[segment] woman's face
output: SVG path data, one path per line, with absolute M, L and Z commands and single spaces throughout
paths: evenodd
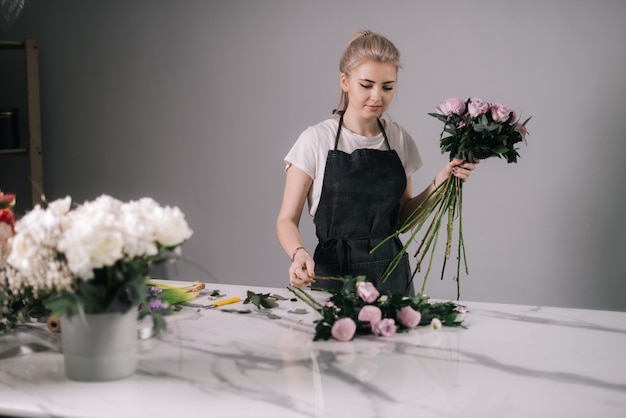
M 395 92 L 397 77 L 397 67 L 391 63 L 382 63 L 370 61 L 366 61 L 355 68 L 349 76 L 342 72 L 340 78 L 342 90 L 348 93 L 348 110 L 358 113 L 362 119 L 377 119 L 390 105 L 394 96 Z

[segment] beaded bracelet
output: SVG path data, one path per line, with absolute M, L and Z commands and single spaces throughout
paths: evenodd
M 305 247 L 301 246 L 295 248 L 292 254 L 291 261 L 293 262 L 295 261 L 295 257 L 298 251 L 302 249 L 306 252 L 308 253 L 308 252 Z

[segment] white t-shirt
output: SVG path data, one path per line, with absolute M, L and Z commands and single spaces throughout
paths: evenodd
M 334 149 L 336 133 L 338 126 L 338 119 L 330 118 L 304 130 L 284 159 L 287 166 L 294 165 L 309 175 L 314 181 L 308 195 L 308 203 L 311 216 L 315 215 L 320 199 L 328 151 Z M 391 149 L 395 150 L 401 161 L 408 178 L 418 169 L 422 166 L 422 161 L 418 150 L 411 136 L 398 124 L 385 119 L 385 129 Z M 382 133 L 374 137 L 367 137 L 351 132 L 343 126 L 337 149 L 349 154 L 358 149 L 374 149 L 383 150 L 387 149 Z

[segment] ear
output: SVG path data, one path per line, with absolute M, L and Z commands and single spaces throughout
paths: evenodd
M 349 77 L 345 73 L 341 73 L 340 76 L 340 83 L 342 90 L 342 91 L 346 92 L 348 91 Z

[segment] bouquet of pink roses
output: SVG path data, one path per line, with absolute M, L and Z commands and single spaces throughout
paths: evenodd
M 450 159 L 460 158 L 468 162 L 494 157 L 503 158 L 509 163 L 516 163 L 518 155 L 516 144 L 524 140 L 528 133 L 526 127 L 530 117 L 521 123 L 517 112 L 500 103 L 489 103 L 477 98 L 462 99 L 458 98 L 450 98 L 437 105 L 435 113 L 428 113 L 443 122 L 444 126 L 440 136 L 440 146 L 442 153 L 448 152 Z M 387 279 L 400 262 L 402 256 L 421 229 L 428 224 L 425 234 L 414 256 L 418 260 L 410 281 L 421 269 L 422 263 L 430 250 L 430 256 L 421 289 L 423 294 L 433 259 L 433 249 L 437 242 L 441 225 L 446 222 L 446 243 L 441 278 L 443 279 L 447 261 L 450 256 L 453 238 L 454 221 L 458 220 L 457 270 L 455 279 L 457 283 L 457 300 L 460 296 L 460 284 L 459 280 L 462 259 L 465 267 L 465 273 L 469 274 L 465 252 L 462 225 L 462 181 L 453 175 L 434 189 L 430 195 L 408 218 L 395 233 L 386 238 L 383 242 L 413 228 L 410 238 L 402 250 L 393 260 L 383 274 L 383 281 Z M 372 250 L 375 251 L 382 243 Z
M 323 304 L 319 302 L 303 289 L 288 287 L 290 291 L 320 314 L 322 319 L 317 320 L 314 340 L 327 340 L 333 338 L 339 341 L 350 341 L 357 335 L 374 335 L 380 337 L 392 337 L 398 332 L 407 332 L 421 325 L 427 325 L 436 330 L 442 326 L 463 327 L 462 320 L 466 308 L 451 302 L 431 303 L 428 297 L 422 294 L 410 297 L 390 294 L 381 295 L 374 285 L 363 276 L 347 277 L 316 277 L 316 280 L 337 280 L 343 282 L 339 290 L 332 290 L 330 300 Z

